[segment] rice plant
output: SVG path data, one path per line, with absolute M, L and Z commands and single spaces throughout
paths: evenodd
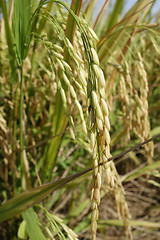
M 160 223 L 159 214 L 159 170 L 160 166 L 158 137 L 160 133 L 159 122 L 159 92 L 160 88 L 159 67 L 159 16 L 153 13 L 152 9 L 156 6 L 157 2 L 144 0 L 138 1 L 125 13 L 125 1 L 103 1 L 102 6 L 98 7 L 98 1 L 72 0 L 70 5 L 67 1 L 53 0 L 27 0 L 0 0 L 0 29 L 1 33 L 0 44 L 0 154 L 0 187 L 1 191 L 0 198 L 0 239 L 7 239 L 106 239 L 158 239 Z M 140 142 L 144 142 L 139 149 L 123 155 L 123 151 L 135 145 Z M 120 158 L 115 157 L 117 153 L 122 153 Z M 154 141 L 146 141 L 152 137 Z

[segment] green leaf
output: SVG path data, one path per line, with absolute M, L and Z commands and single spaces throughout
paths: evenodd
M 93 16 L 94 11 L 96 3 L 96 1 L 95 0 L 91 0 L 89 1 L 88 2 L 86 7 L 85 8 L 85 12 L 84 10 L 85 16 L 85 18 L 88 23 L 91 23 Z
M 17 55 L 19 64 L 23 63 L 22 62 L 22 60 L 24 60 L 28 50 L 29 46 L 28 47 L 30 37 L 29 34 L 28 29 L 29 31 L 29 26 L 31 18 L 31 6 L 32 1 L 30 0 L 15 0 L 14 2 L 13 19 L 12 17 L 13 25 L 13 31 L 15 40 Z
M 45 240 L 47 239 L 44 235 L 41 228 L 40 227 L 40 223 L 38 219 L 38 217 L 36 213 L 33 208 L 30 208 L 24 212 L 23 215 L 24 218 L 26 222 L 26 227 L 27 233 L 30 239 L 33 240 Z
M 23 220 L 20 225 L 20 226 L 18 230 L 18 237 L 21 239 L 27 239 L 26 225 L 26 221 L 24 220 Z
M 107 31 L 117 23 L 120 17 L 122 10 L 123 10 L 124 0 L 118 1 L 120 0 L 117 0 L 114 6 L 114 8 L 109 17 L 109 19 L 107 19 L 107 22 L 108 26 Z
M 139 220 L 132 220 L 130 221 L 129 221 L 131 226 L 136 227 L 136 226 L 150 228 L 159 228 L 160 226 L 160 222 L 154 222 Z M 109 225 L 107 226 L 122 226 L 124 225 L 122 220 L 114 219 L 108 219 L 106 220 L 100 220 L 98 226 L 100 227 Z
M 104 60 L 112 54 L 115 49 L 117 49 L 117 45 L 121 50 L 123 47 L 125 43 L 126 45 L 127 40 L 129 39 L 133 29 L 135 28 L 135 24 L 139 16 L 144 8 L 149 4 L 153 4 L 153 2 L 148 3 L 148 1 L 147 0 L 143 0 L 141 1 L 137 1 L 134 5 L 127 13 L 121 21 L 115 25 L 108 31 L 108 27 L 106 30 L 106 32 L 99 42 L 98 45 L 98 54 L 100 62 L 104 61 Z M 124 40 L 125 38 L 125 42 Z
M 135 171 L 125 175 L 125 176 L 122 177 L 122 181 L 130 181 L 139 177 L 145 174 L 147 174 L 156 169 L 159 169 L 160 167 L 160 161 L 157 161 L 151 164 L 141 168 Z
M 60 188 L 69 182 L 86 173 L 90 171 L 91 171 L 92 168 L 89 168 L 71 176 L 65 178 L 58 181 L 42 185 L 43 186 L 33 188 L 22 193 L 9 200 L 1 206 L 0 207 L 0 222 L 2 222 L 19 214 L 26 210 L 28 208 L 32 206 L 37 203 L 43 199 L 49 194 L 55 190 Z

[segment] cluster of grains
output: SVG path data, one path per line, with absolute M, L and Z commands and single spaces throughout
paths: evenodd
M 86 96 L 86 86 L 87 84 L 84 76 L 82 71 L 80 67 L 81 64 L 82 66 L 83 61 L 79 55 L 74 51 L 73 46 L 69 40 L 68 38 L 64 37 L 64 42 L 66 46 L 71 57 L 75 63 L 78 68 L 79 74 L 82 81 L 83 81 L 81 86 L 78 81 L 77 82 L 73 76 L 71 67 L 69 65 L 64 59 L 63 54 L 63 50 L 61 46 L 47 42 L 47 48 L 49 48 L 53 57 L 51 60 L 50 60 L 54 68 L 54 70 L 57 74 L 56 75 L 56 82 L 54 82 L 54 89 L 58 89 L 61 95 L 62 102 L 64 110 L 68 117 L 70 125 L 70 134 L 73 140 L 74 138 L 75 140 L 74 127 L 74 122 L 70 112 L 71 104 L 74 102 L 79 112 L 80 117 L 82 124 L 82 129 L 85 134 L 87 134 L 87 129 L 81 103 L 79 102 L 77 94 L 75 90 L 75 87 L 79 89 L 79 91 L 82 96 Z M 58 67 L 58 70 L 55 64 L 56 63 Z M 46 42 L 45 40 L 45 44 L 46 46 Z
M 73 139 L 75 139 L 74 130 L 74 122 L 70 112 L 72 101 L 78 109 L 82 125 L 83 133 L 87 134 L 87 128 L 82 107 L 82 103 L 79 102 L 76 89 L 77 88 L 82 98 L 88 105 L 88 120 L 90 132 L 90 142 L 93 159 L 93 175 L 91 187 L 91 207 L 92 211 L 91 218 L 91 225 L 92 239 L 95 240 L 96 236 L 98 216 L 98 207 L 100 203 L 100 193 L 101 185 L 102 167 L 101 163 L 103 163 L 107 183 L 114 193 L 117 204 L 118 211 L 123 220 L 128 233 L 130 233 L 129 222 L 129 215 L 127 205 L 125 201 L 123 188 L 117 172 L 113 162 L 108 162 L 108 158 L 111 156 L 110 151 L 110 137 L 109 130 L 110 132 L 109 112 L 105 97 L 106 99 L 105 88 L 105 80 L 103 72 L 99 65 L 99 60 L 95 49 L 86 44 L 84 48 L 89 56 L 89 69 L 88 82 L 87 79 L 84 61 L 82 59 L 82 53 L 79 51 L 77 55 L 78 44 L 76 51 L 70 41 L 64 36 L 64 43 L 67 48 L 73 64 L 74 62 L 74 69 L 77 73 L 77 80 L 73 77 L 72 70 L 68 64 L 64 60 L 62 54 L 64 50 L 60 47 L 55 45 L 49 46 L 52 51 L 52 56 L 54 56 L 54 70 L 57 72 L 56 77 L 57 87 L 61 95 L 63 107 L 69 119 L 70 125 L 70 133 Z M 89 29 L 88 30 L 93 39 L 97 39 L 95 33 Z M 82 48 L 82 42 L 79 42 L 80 48 Z M 77 33 L 77 39 L 79 34 Z
M 79 101 L 78 98 L 77 94 L 73 86 L 74 85 L 78 88 L 81 93 L 81 94 L 85 95 L 81 85 L 72 77 L 70 77 L 70 81 L 65 70 L 61 68 L 61 77 L 65 83 L 72 98 L 73 99 L 76 106 L 79 112 L 80 117 L 82 124 L 82 129 L 85 134 L 87 134 L 87 129 L 82 108 L 82 106 Z M 84 62 L 83 61 L 79 55 L 74 51 L 73 46 L 67 38 L 66 37 L 65 42 L 67 47 L 70 53 L 70 54 L 78 67 L 80 65 Z M 70 67 L 66 62 L 64 60 L 63 63 L 64 64 L 69 66 L 69 68 L 66 69 L 71 72 L 72 71 Z M 63 104 L 65 104 L 66 106 L 66 104 L 63 100 Z M 66 114 L 68 112 L 67 108 L 66 110 Z M 71 128 L 69 129 L 73 132 Z M 73 124 L 72 125 L 73 127 Z M 72 134 L 71 135 L 72 137 Z
M 113 162 L 111 160 L 110 166 L 112 178 L 113 183 L 109 185 L 112 186 L 113 186 L 112 191 L 115 197 L 117 209 L 119 219 L 122 219 L 124 226 L 126 235 L 126 239 L 130 239 L 131 240 L 133 239 L 131 229 L 130 223 L 129 221 L 131 217 L 130 216 L 130 215 L 127 203 L 124 195 L 125 193 L 124 189 L 121 183 L 121 181 L 119 177 L 119 175 L 117 171 Z
M 133 106 L 133 92 L 132 81 L 129 70 L 128 64 L 126 61 L 125 63 L 126 70 L 125 73 L 122 71 L 121 70 L 120 77 L 120 92 L 121 102 L 123 118 L 123 123 L 126 128 L 127 134 L 125 145 L 130 139 L 130 131 L 132 130 L 132 126 L 133 110 L 132 112 Z
M 109 112 L 108 107 L 105 100 L 104 101 L 105 94 L 104 90 L 105 82 L 104 76 L 102 71 L 99 66 L 99 60 L 96 51 L 91 47 L 92 59 L 92 67 L 95 78 L 92 82 L 88 81 L 88 96 L 90 96 L 89 115 L 89 125 L 91 129 L 90 140 L 92 152 L 93 160 L 93 178 L 91 188 L 91 207 L 92 211 L 91 218 L 91 223 L 92 239 L 96 239 L 97 224 L 98 216 L 98 207 L 100 203 L 100 195 L 102 168 L 99 163 L 103 161 L 102 160 L 100 155 L 104 150 L 109 155 L 110 134 L 109 136 L 110 124 L 108 116 Z M 92 87 L 89 87 L 91 83 Z
M 86 70 L 85 71 L 84 61 L 82 60 L 84 53 L 84 46 L 83 48 L 84 41 L 82 41 L 81 36 L 79 31 L 76 31 L 77 39 L 78 44 L 74 48 L 69 39 L 65 36 L 63 28 L 59 25 L 60 24 L 53 19 L 52 25 L 53 23 L 58 34 L 57 36 L 60 40 L 65 46 L 69 54 L 71 60 L 71 63 L 74 68 L 74 75 L 72 69 L 69 64 L 65 61 L 62 47 L 47 41 L 43 35 L 41 36 L 40 41 L 45 45 L 48 50 L 50 57 L 50 62 L 52 66 L 52 69 L 55 74 L 56 82 L 54 82 L 53 91 L 59 90 L 61 97 L 64 110 L 68 117 L 70 125 L 70 134 L 73 139 L 75 139 L 74 128 L 74 122 L 71 113 L 73 110 L 73 102 L 78 110 L 82 124 L 82 129 L 85 135 L 87 133 L 87 129 L 85 120 L 82 108 L 82 104 L 87 101 L 87 83 L 85 74 Z M 80 94 L 83 103 L 79 102 L 77 92 Z M 78 82 L 75 77 L 77 72 L 77 76 Z
M 100 203 L 100 195 L 102 168 L 99 163 L 103 163 L 107 184 L 110 186 L 115 196 L 117 207 L 119 214 L 123 221 L 125 226 L 127 235 L 131 238 L 131 232 L 129 222 L 129 218 L 130 218 L 128 209 L 127 204 L 124 197 L 124 190 L 117 172 L 113 162 L 112 161 L 108 162 L 108 158 L 111 157 L 110 150 L 110 136 L 109 132 L 110 128 L 109 116 L 109 112 L 107 104 L 105 100 L 105 93 L 104 89 L 105 85 L 105 80 L 103 72 L 99 66 L 99 60 L 96 51 L 91 47 L 92 57 L 92 64 L 93 70 L 95 77 L 95 82 L 88 82 L 88 96 L 90 96 L 89 115 L 89 124 L 91 128 L 90 140 L 93 158 L 93 178 L 91 186 L 91 207 L 92 211 L 91 218 L 91 223 L 92 239 L 96 239 L 96 235 L 98 215 L 98 207 Z M 91 91 L 89 83 L 92 86 Z
M 116 202 L 119 219 L 123 219 L 122 220 L 124 224 L 127 239 L 132 239 L 131 227 L 129 222 L 130 216 L 128 206 L 124 196 L 125 192 L 123 187 L 118 173 L 115 167 L 115 165 L 113 161 L 109 161 L 108 163 L 108 159 L 105 153 L 103 151 L 103 157 L 102 155 L 104 170 L 105 168 L 105 175 L 107 184 L 109 185 L 112 192 L 115 198 Z
M 150 125 L 148 111 L 148 90 L 149 92 L 148 86 L 148 82 L 147 75 L 143 62 L 142 57 L 140 53 L 138 53 L 138 62 L 137 66 L 139 75 L 140 83 L 139 95 L 137 91 L 135 91 L 134 95 L 136 104 L 137 102 L 136 116 L 135 121 L 136 123 L 134 127 L 134 130 L 137 135 L 141 140 L 142 141 L 144 141 L 150 138 Z M 152 161 L 154 148 L 153 146 L 153 142 L 151 142 L 149 143 L 144 145 L 145 152 L 145 156 L 147 156 L 147 161 L 149 165 Z
M 121 104 L 123 117 L 123 123 L 127 132 L 126 144 L 130 138 L 130 131 L 133 129 L 135 133 L 140 139 L 142 142 L 150 138 L 150 125 L 148 111 L 148 90 L 149 92 L 148 85 L 147 74 L 145 69 L 141 55 L 138 52 L 137 72 L 135 72 L 135 79 L 132 79 L 131 76 L 127 62 L 125 62 L 125 67 L 126 71 L 121 71 L 120 74 L 120 82 L 119 87 L 120 85 L 119 91 L 121 100 Z M 153 153 L 153 142 L 144 145 L 145 152 L 144 153 L 147 158 L 148 163 L 152 163 Z

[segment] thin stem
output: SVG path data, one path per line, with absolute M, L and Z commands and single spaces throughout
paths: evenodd
M 106 0 L 103 4 L 96 19 L 93 26 L 93 30 L 94 30 L 100 18 L 103 13 L 108 2 L 108 0 Z
M 23 141 L 23 68 L 21 64 L 20 71 L 19 73 L 18 71 L 20 83 L 20 159 L 22 170 L 22 176 L 24 173 L 23 169 L 24 171 L 23 155 L 23 144 L 24 146 Z
M 17 84 L 15 101 L 14 118 L 13 116 L 14 120 L 13 133 L 13 137 L 16 141 L 17 139 L 17 121 L 18 105 L 18 101 L 19 95 L 18 86 Z M 13 144 L 13 161 L 15 169 L 14 168 L 13 175 L 13 189 L 14 187 L 13 192 L 15 195 L 16 191 L 16 182 L 15 184 L 16 180 L 16 146 L 17 145 Z

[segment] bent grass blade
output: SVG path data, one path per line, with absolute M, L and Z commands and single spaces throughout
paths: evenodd
M 84 174 L 90 171 L 91 171 L 92 168 L 89 168 L 78 173 L 55 182 L 50 183 L 42 185 L 43 186 L 33 188 L 24 192 L 9 200 L 0 207 L 0 222 L 2 222 L 11 218 L 17 215 L 22 213 L 24 211 L 37 203 L 42 200 L 49 194 L 54 191 L 60 188 L 71 181 Z

